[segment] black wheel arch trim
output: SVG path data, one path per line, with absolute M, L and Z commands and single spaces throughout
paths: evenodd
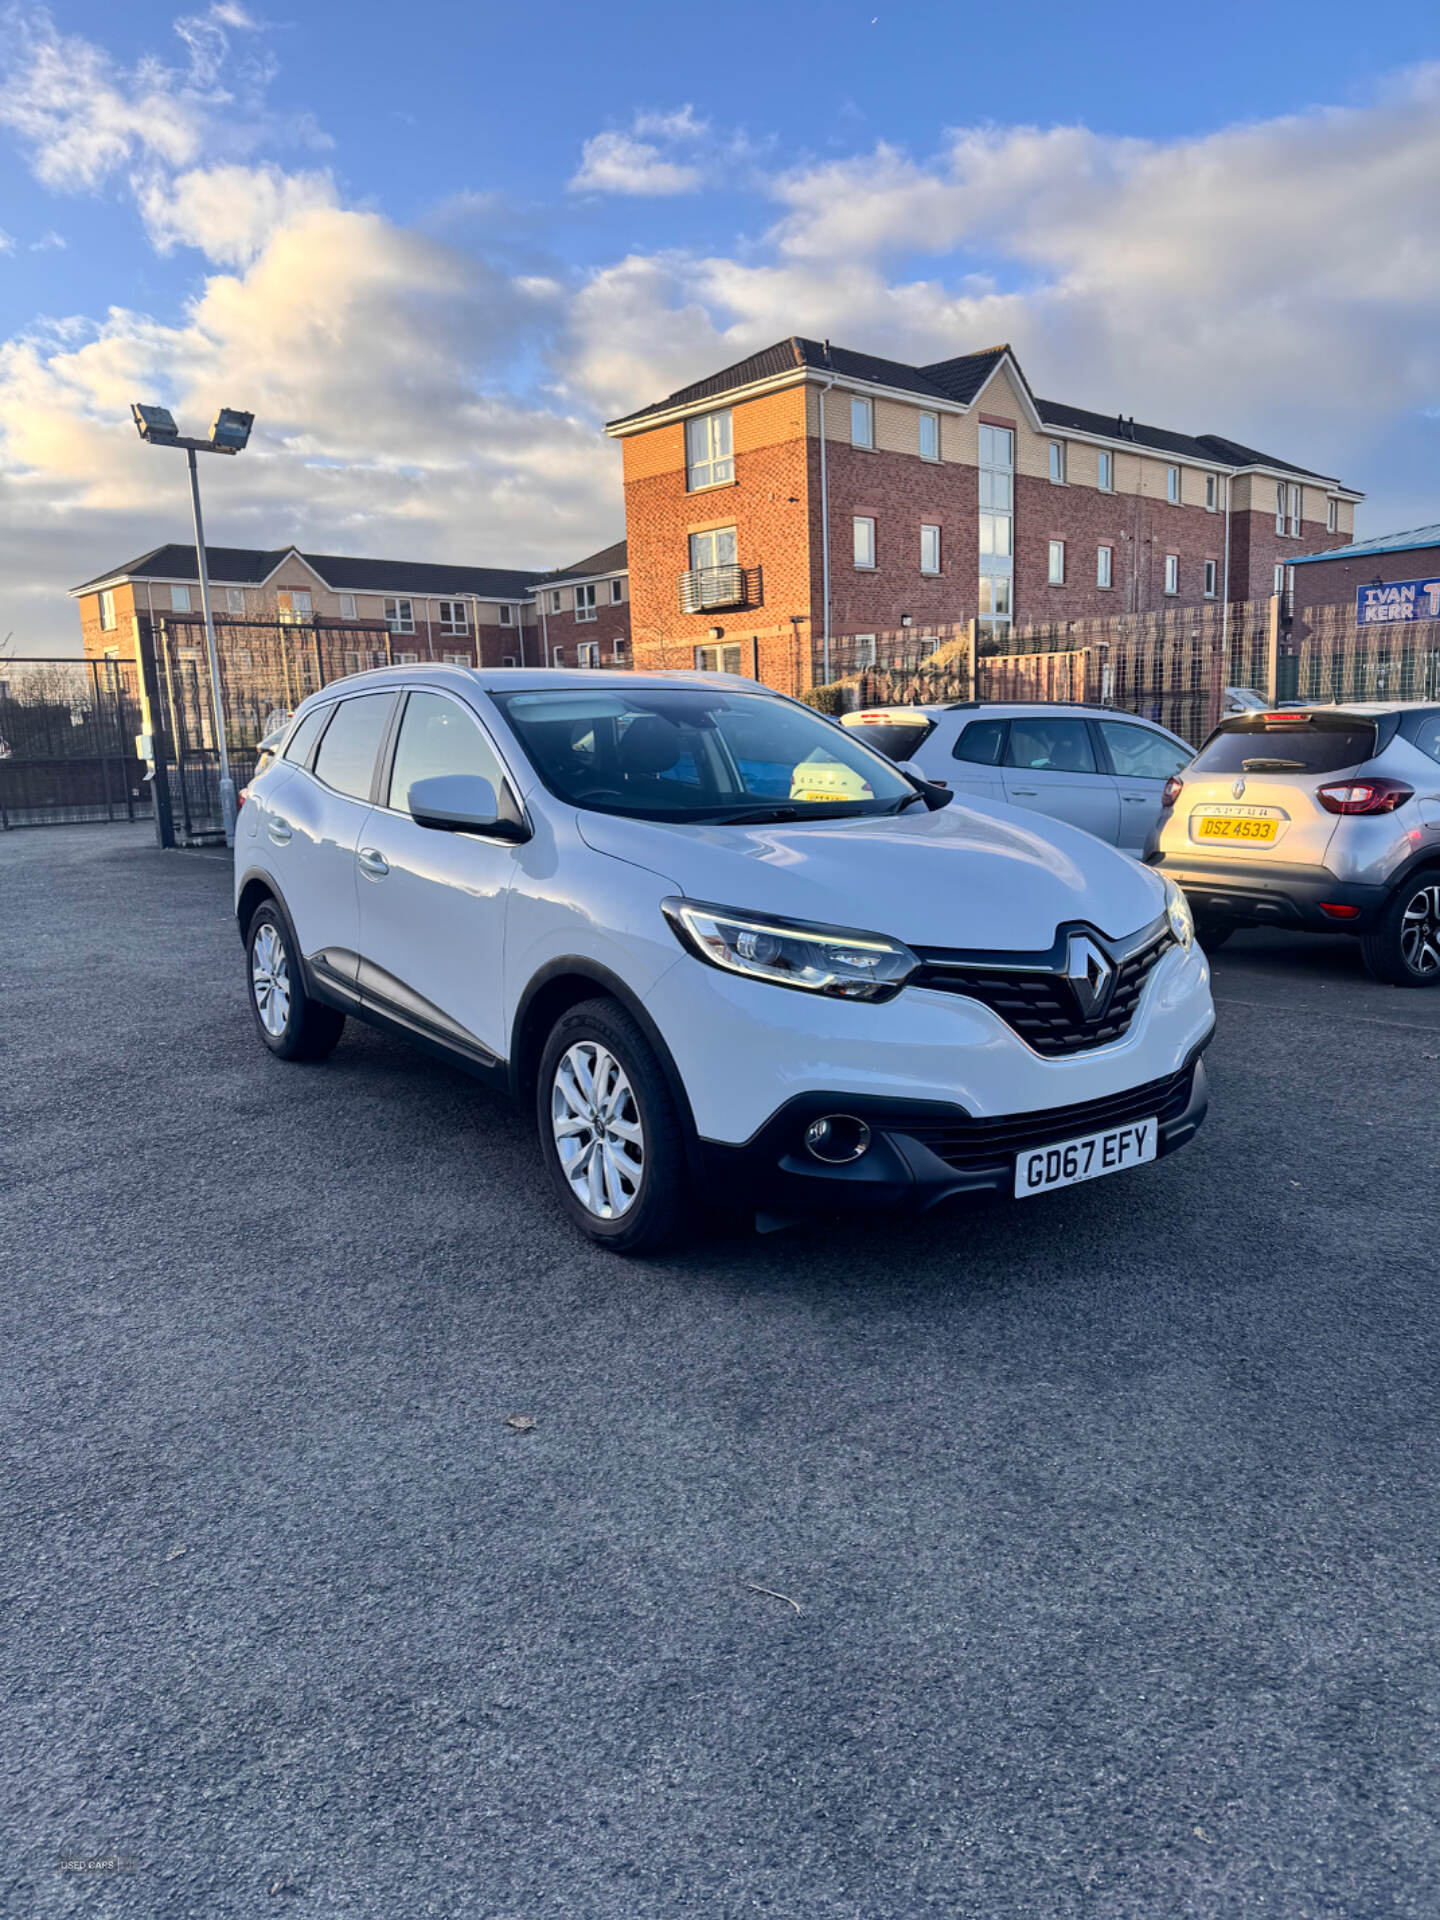
M 616 1000 L 634 1018 L 652 1048 L 685 1124 L 686 1156 L 693 1176 L 700 1172 L 698 1134 L 686 1087 L 662 1032 L 634 990 L 626 982 L 601 963 L 582 956 L 562 956 L 544 964 L 530 980 L 517 1005 L 511 1028 L 508 1069 L 510 1092 L 523 1107 L 533 1090 L 521 1041 L 533 1004 L 550 982 L 567 976 L 587 980 L 600 992 Z M 544 1045 L 533 1050 L 536 1063 Z

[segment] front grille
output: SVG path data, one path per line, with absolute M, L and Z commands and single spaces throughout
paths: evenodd
M 1151 970 L 1176 941 L 1168 929 L 1118 963 L 1111 995 L 1098 1022 L 1085 1021 L 1063 972 L 1040 972 L 994 967 L 926 963 L 912 977 L 908 984 L 976 999 L 996 1013 L 1039 1055 L 1053 1056 L 1097 1048 L 1125 1035 L 1138 1007 Z
M 1062 1140 L 1082 1137 L 1153 1116 L 1163 1125 L 1182 1114 L 1190 1098 L 1195 1063 L 1193 1059 L 1173 1075 L 1105 1098 L 1022 1114 L 992 1118 L 974 1118 L 905 1127 L 903 1131 L 957 1171 L 980 1173 L 1006 1168 L 1014 1155 Z

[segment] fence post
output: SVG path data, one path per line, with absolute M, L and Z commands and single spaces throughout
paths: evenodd
M 979 623 L 978 617 L 971 617 L 966 626 L 968 655 L 966 668 L 968 687 L 967 698 L 973 700 L 977 698 L 978 644 Z
M 1279 697 L 1278 686 L 1278 672 L 1281 616 L 1283 596 L 1275 593 L 1269 600 L 1266 660 L 1266 679 L 1265 696 L 1268 704 L 1274 706 Z
M 143 730 L 150 736 L 153 757 L 152 796 L 157 847 L 163 850 L 175 847 L 169 773 L 170 760 L 167 730 L 162 723 L 167 717 L 160 696 L 152 627 L 149 619 L 136 615 L 133 620 Z

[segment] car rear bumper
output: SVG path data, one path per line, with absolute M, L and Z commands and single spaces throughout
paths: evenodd
M 1197 859 L 1161 850 L 1147 856 L 1147 862 L 1181 887 L 1195 912 L 1244 924 L 1300 929 L 1359 932 L 1366 930 L 1389 895 L 1384 887 L 1338 879 L 1324 867 Z M 1355 917 L 1335 917 L 1322 911 L 1325 904 L 1357 908 Z
M 959 1196 L 1013 1193 L 1017 1154 L 1152 1116 L 1158 1120 L 1157 1159 L 1185 1145 L 1199 1128 L 1208 1107 L 1208 1083 L 1201 1055 L 1213 1037 L 1212 1027 L 1176 1073 L 1100 1100 L 1007 1116 L 976 1118 L 954 1104 L 878 1099 L 841 1093 L 810 1092 L 791 1099 L 746 1144 L 730 1145 L 701 1139 L 699 1147 L 705 1189 L 712 1198 L 740 1201 L 780 1220 L 809 1214 L 893 1210 L 917 1213 Z M 869 1148 L 860 1159 L 838 1167 L 817 1161 L 804 1147 L 805 1130 L 814 1119 L 837 1113 L 861 1119 L 872 1129 Z

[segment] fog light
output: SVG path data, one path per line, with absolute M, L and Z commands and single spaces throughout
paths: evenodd
M 816 1159 L 826 1164 L 839 1165 L 857 1161 L 866 1151 L 870 1143 L 870 1128 L 861 1119 L 846 1115 L 833 1115 L 815 1120 L 805 1130 L 804 1141 L 807 1151 Z

